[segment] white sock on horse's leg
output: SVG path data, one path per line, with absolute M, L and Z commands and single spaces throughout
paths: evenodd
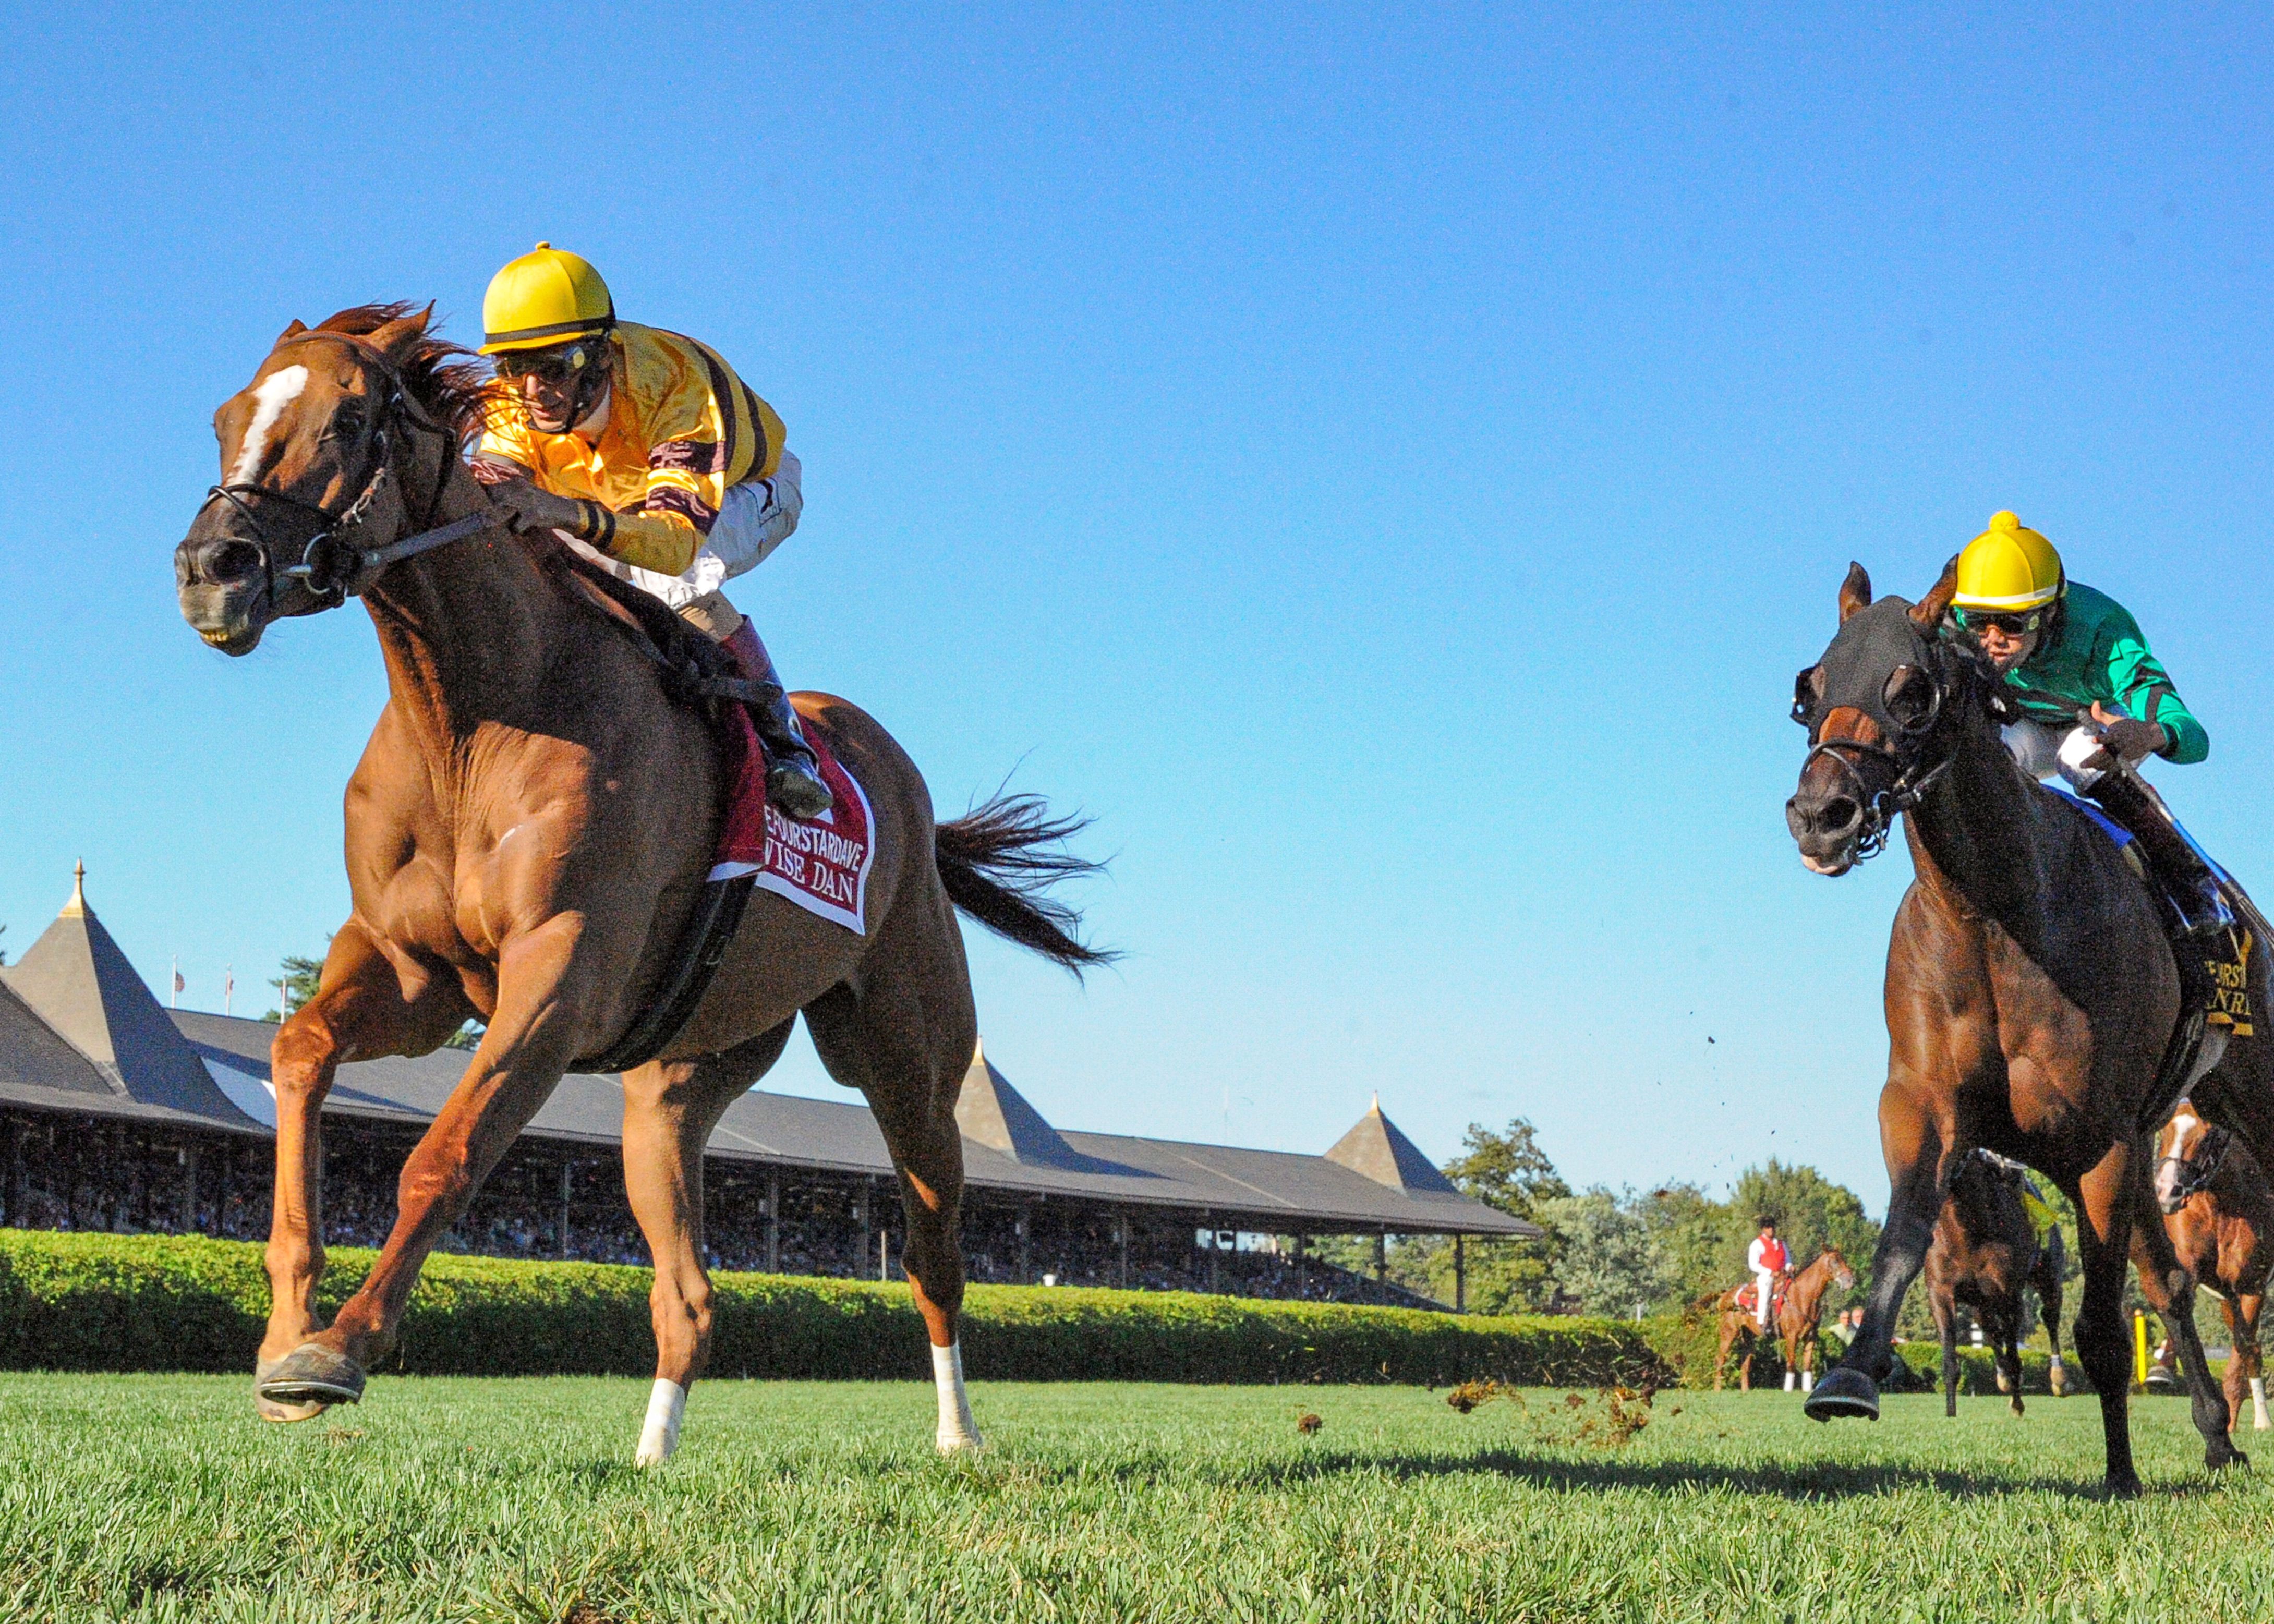
M 946 1454 L 980 1447 L 981 1442 L 970 1407 L 960 1357 L 960 1342 L 945 1348 L 933 1345 L 930 1350 L 938 1398 L 938 1425 L 935 1440 L 939 1452 Z
M 1783 1390 L 1788 1393 L 1796 1390 L 1798 1380 L 1797 1373 L 1790 1368 L 1785 1372 Z
M 668 1460 L 677 1446 L 688 1390 L 669 1379 L 658 1378 L 653 1384 L 636 1456 L 636 1465 L 644 1468 L 658 1466 Z
M 1800 1390 L 1804 1394 L 1812 1392 L 1815 1382 L 1815 1374 L 1813 1371 L 1804 1371 L 1801 1373 Z
M 2268 1430 L 2274 1425 L 2274 1419 L 2270 1419 L 2264 1378 L 2251 1378 L 2249 1384 L 2254 1410 L 2254 1430 Z

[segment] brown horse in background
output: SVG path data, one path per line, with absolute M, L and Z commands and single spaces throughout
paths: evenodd
M 1852 1289 L 1856 1279 L 1851 1267 L 1836 1248 L 1827 1248 L 1806 1267 L 1789 1276 L 1782 1304 L 1775 1312 L 1776 1328 L 1783 1348 L 1788 1375 L 1797 1373 L 1804 1388 L 1813 1383 L 1823 1300 L 1835 1282 L 1842 1289 Z M 1742 1307 L 1737 1300 L 1751 1282 L 1732 1288 L 1713 1299 L 1720 1313 L 1720 1335 L 1714 1387 L 1721 1391 L 1733 1348 L 1742 1342 L 1744 1348 L 1739 1369 L 1741 1390 L 1749 1392 L 1751 1366 L 1763 1335 L 1755 1311 Z
M 1811 1416 L 1878 1415 L 1876 1379 L 1889 1372 L 1897 1307 L 1922 1267 L 1949 1182 L 1973 1148 L 1985 1146 L 2043 1172 L 2076 1204 L 2085 1282 L 2074 1342 L 2103 1409 L 2106 1485 L 2116 1494 L 2138 1492 L 2127 1416 L 2127 1351 L 2122 1311 L 2125 1265 L 2137 1229 L 2143 1244 L 2142 1289 L 2153 1306 L 2169 1308 L 2184 1282 L 2162 1226 L 2149 1219 L 2147 1126 L 2162 1056 L 2181 1015 L 2181 979 L 2156 896 L 2083 810 L 2026 778 L 2003 746 L 1999 726 L 2014 714 L 2003 681 L 1969 644 L 1944 636 L 1953 570 L 1916 606 L 1894 596 L 1874 602 L 1867 574 L 1853 565 L 1839 594 L 1840 629 L 1820 661 L 1798 677 L 1793 714 L 1809 728 L 1811 747 L 1787 818 L 1806 867 L 1837 876 L 1882 846 L 1901 813 L 1916 876 L 1897 913 L 1886 974 L 1885 1011 L 1892 1047 L 1879 1119 L 1892 1191 L 1860 1336 L 1810 1399 Z M 2274 1086 L 2264 1038 L 2227 1042 L 2218 1034 L 2198 1061 L 2195 1100 L 2264 1153 L 2274 1140 Z M 2189 1314 L 2174 1320 L 2208 1465 L 2240 1460 Z M 2267 995 L 2262 954 L 2248 980 L 2261 1008 Z
M 1964 1158 L 1954 1173 L 1924 1264 L 1924 1282 L 1939 1335 L 1946 1417 L 1956 1417 L 1960 1372 L 1956 1332 L 1957 1308 L 1962 1304 L 1974 1309 L 1994 1354 L 1999 1389 L 2008 1395 L 2012 1414 L 2024 1414 L 2019 1345 L 2026 1327 L 2024 1288 L 2037 1289 L 2052 1347 L 2051 1385 L 2056 1396 L 2067 1393 L 2059 1334 L 2065 1256 L 2057 1224 L 2042 1247 L 2017 1186 L 1979 1154 Z
M 385 656 L 390 695 L 345 795 L 346 858 L 353 910 L 332 940 L 317 995 L 283 1023 L 273 1044 L 278 1162 L 268 1267 L 274 1303 L 256 1372 L 256 1403 L 272 1419 L 300 1419 L 361 1395 L 367 1370 L 392 1344 L 423 1261 L 571 1065 L 609 1050 L 656 997 L 712 861 L 721 792 L 719 754 L 703 714 L 667 697 L 655 666 L 543 567 L 556 540 L 481 526 L 490 504 L 461 458 L 488 400 L 483 378 L 407 305 L 344 311 L 312 331 L 295 321 L 215 419 L 223 477 L 176 553 L 181 611 L 210 645 L 235 656 L 252 651 L 271 621 L 333 607 L 359 591 Z M 870 797 L 875 849 L 860 936 L 760 891 L 699 1007 L 659 1057 L 623 1074 L 626 1190 L 653 1256 L 658 1373 L 637 1459 L 659 1463 L 674 1447 L 686 1393 L 708 1357 L 712 1291 L 703 1260 L 703 1149 L 726 1108 L 775 1063 L 799 1013 L 832 1076 L 865 1093 L 898 1172 L 907 1226 L 905 1266 L 932 1346 L 943 1451 L 976 1445 L 956 1339 L 965 1276 L 958 1230 L 964 1169 L 953 1108 L 977 1035 L 957 909 L 1076 971 L 1102 957 L 1073 937 L 1076 917 L 1039 889 L 1088 865 L 1043 847 L 1068 831 L 1029 800 L 998 803 L 940 825 L 918 770 L 881 726 L 842 699 L 800 694 L 794 701 Z M 472 1016 L 487 1023 L 463 1079 L 403 1168 L 396 1221 L 372 1272 L 325 1327 L 312 1305 L 322 1268 L 319 1109 L 341 1061 L 432 1052 Z M 475 534 L 351 580 L 312 566 L 323 546 L 374 549 L 463 520 Z
M 2184 1101 L 2159 1137 L 2154 1187 L 2178 1263 L 2218 1297 L 2233 1342 L 2223 1381 L 2232 1424 L 2239 1426 L 2244 1395 L 2252 1402 L 2254 1431 L 2270 1429 L 2259 1333 L 2266 1282 L 2274 1265 L 2274 1186 L 2248 1147 L 2225 1131 L 2207 1123 Z M 2180 1299 L 2192 1308 L 2192 1291 Z

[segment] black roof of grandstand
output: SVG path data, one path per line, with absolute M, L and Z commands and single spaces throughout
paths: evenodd
M 1538 1236 L 1537 1228 L 1460 1193 L 1375 1106 L 1326 1156 L 1057 1130 L 990 1063 L 983 1047 L 975 1050 L 958 1107 L 969 1186 L 999 1193 L 1194 1210 L 1267 1229 Z M 275 1105 L 268 1079 L 271 1022 L 161 1007 L 87 905 L 79 884 L 72 901 L 18 966 L 0 968 L 0 1103 L 252 1133 L 274 1131 Z M 893 1169 L 866 1105 L 751 1091 L 728 1109 L 707 1148 L 723 1160 L 889 1177 Z M 422 1057 L 380 1057 L 342 1064 L 325 1105 L 325 1114 L 418 1130 L 433 1118 L 464 1073 L 466 1054 L 446 1049 Z M 526 1130 L 533 1138 L 614 1148 L 620 1141 L 623 1097 L 616 1077 L 568 1075 Z

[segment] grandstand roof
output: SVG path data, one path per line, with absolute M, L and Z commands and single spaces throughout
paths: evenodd
M 1010 1197 L 1179 1209 L 1265 1231 L 1539 1235 L 1537 1228 L 1460 1194 L 1376 1106 L 1325 1156 L 1057 1130 L 988 1060 L 975 1049 L 958 1109 L 969 1186 Z M 275 1125 L 268 1058 L 273 1023 L 161 1007 L 86 903 L 77 884 L 71 902 L 18 966 L 0 968 L 0 1104 L 258 1134 Z M 866 1106 L 751 1091 L 727 1109 L 707 1149 L 727 1162 L 891 1177 L 894 1169 Z M 342 1064 L 325 1105 L 326 1115 L 418 1130 L 433 1118 L 463 1075 L 467 1056 L 446 1049 L 426 1056 L 380 1058 Z M 623 1097 L 615 1077 L 570 1074 L 529 1125 L 531 1137 L 613 1151 L 620 1142 Z

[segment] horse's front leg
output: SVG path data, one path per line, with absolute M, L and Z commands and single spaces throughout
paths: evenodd
M 272 1045 L 271 1077 L 276 1100 L 276 1154 L 271 1229 L 265 1261 L 272 1289 L 272 1310 L 256 1360 L 257 1412 L 269 1421 L 306 1420 L 326 1407 L 320 1397 L 287 1403 L 260 1395 L 259 1388 L 280 1361 L 320 1329 L 312 1301 L 326 1266 L 322 1236 L 320 1108 L 342 1061 L 388 1054 L 427 1052 L 437 1046 L 473 1012 L 455 980 L 428 978 L 409 990 L 359 921 L 350 919 L 333 937 L 317 994 L 283 1022 Z
M 1877 1244 L 1863 1323 L 1854 1343 L 1808 1399 L 1804 1413 L 1819 1421 L 1850 1416 L 1879 1417 L 1878 1382 L 1892 1373 L 1894 1330 L 1902 1299 L 1924 1265 L 1944 1193 L 1944 1168 L 1952 1152 L 1942 1129 L 1909 1089 L 1891 1079 L 1882 1091 L 1879 1109 L 1882 1146 L 1892 1184 L 1888 1215 Z
M 583 928 L 581 915 L 563 914 L 513 939 L 500 956 L 497 1010 L 460 1084 L 406 1161 L 399 1181 L 396 1220 L 371 1274 L 341 1309 L 330 1328 L 301 1342 L 260 1387 L 264 1395 L 282 1402 L 356 1402 L 371 1364 L 391 1346 L 423 1262 L 555 1086 L 589 1035 L 587 1011 L 599 1000 L 591 958 L 577 951 Z
M 2232 1392 L 2238 1374 L 2246 1383 L 2252 1404 L 2254 1430 L 2263 1431 L 2274 1425 L 2274 1419 L 2270 1419 L 2259 1340 L 2259 1327 L 2264 1296 L 2251 1292 L 2231 1299 L 2222 1298 L 2222 1307 L 2230 1327 L 2233 1352 L 2230 1363 L 2229 1387 Z M 2232 1408 L 2239 1416 L 2240 1400 L 2232 1401 Z
M 2248 1461 L 2229 1439 L 2230 1412 L 2226 1397 L 2211 1376 L 2193 1313 L 2196 1284 L 2194 1275 L 2180 1265 L 2165 1226 L 2152 1218 L 2135 1218 L 2134 1256 L 2142 1295 L 2157 1313 L 2178 1346 L 2180 1363 L 2190 1390 L 2192 1419 L 2204 1440 L 2206 1466 L 2212 1470 Z M 2133 1214 L 2148 1212 L 2150 1204 L 2144 1178 L 2135 1175 L 2127 1193 Z

